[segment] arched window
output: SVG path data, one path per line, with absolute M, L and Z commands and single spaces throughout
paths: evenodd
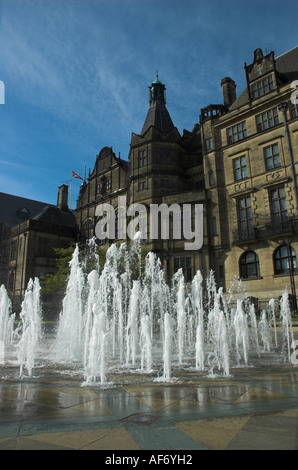
M 87 219 L 83 224 L 83 240 L 85 241 L 91 239 L 93 236 L 93 224 L 92 219 Z
M 274 256 L 274 274 L 289 274 L 292 266 L 293 272 L 298 272 L 297 265 L 296 253 L 293 247 L 289 245 L 282 245 L 275 251 Z
M 127 223 L 126 216 L 126 212 L 125 208 L 121 207 L 120 208 L 118 207 L 115 211 L 115 239 L 118 240 L 124 240 L 126 237 L 126 227 Z
M 258 277 L 260 276 L 259 263 L 258 255 L 253 251 L 247 251 L 241 256 L 240 261 L 240 277 L 244 279 Z

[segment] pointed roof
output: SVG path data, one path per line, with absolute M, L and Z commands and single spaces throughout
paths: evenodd
M 155 127 L 157 129 L 162 133 L 166 133 L 173 129 L 174 125 L 171 118 L 169 113 L 166 107 L 165 92 L 166 89 L 164 84 L 159 80 L 158 76 L 158 72 L 156 72 L 156 78 L 149 87 L 150 95 L 150 106 L 140 135 L 144 135 L 151 126 Z
M 292 49 L 279 56 L 275 60 L 275 64 L 276 70 L 280 77 L 283 77 L 283 82 L 291 82 L 297 78 L 298 72 L 298 45 Z M 232 111 L 240 107 L 249 103 L 249 97 L 248 90 L 246 87 L 241 94 L 240 94 L 229 108 L 229 111 Z
M 159 79 L 158 76 L 158 69 L 156 72 L 156 79 L 151 83 L 154 84 L 158 84 L 165 85 L 163 84 L 162 83 Z
M 6 224 L 6 227 L 10 228 L 19 224 L 27 220 L 37 220 L 44 222 L 66 226 L 75 228 L 76 224 L 75 217 L 73 211 L 62 211 L 57 206 L 42 202 L 0 192 L 0 223 Z

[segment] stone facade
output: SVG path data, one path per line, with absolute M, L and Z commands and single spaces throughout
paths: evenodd
M 111 203 L 117 212 L 118 196 L 125 196 L 128 204 L 143 204 L 147 207 L 153 204 L 204 204 L 204 232 L 203 245 L 200 250 L 184 250 L 184 239 L 150 240 L 149 227 L 147 241 L 152 249 L 161 257 L 169 278 L 181 267 L 189 281 L 199 268 L 206 277 L 212 268 L 218 285 L 229 291 L 235 280 L 241 280 L 248 294 L 262 302 L 278 297 L 286 286 L 295 297 L 295 282 L 297 267 L 296 254 L 298 249 L 297 226 L 297 188 L 296 175 L 298 160 L 298 106 L 291 102 L 292 82 L 298 79 L 298 47 L 276 58 L 273 52 L 265 56 L 259 48 L 255 51 L 252 63 L 244 67 L 247 86 L 237 98 L 235 82 L 227 76 L 221 81 L 223 103 L 210 105 L 201 109 L 198 122 L 191 131 L 184 131 L 182 136 L 175 127 L 166 108 L 165 85 L 157 78 L 149 87 L 150 96 L 148 112 L 141 133 L 132 135 L 128 162 L 117 157 L 110 148 L 104 148 L 97 157 L 94 169 L 89 175 L 88 181 L 82 184 L 76 211 L 80 239 L 85 240 L 95 234 L 96 218 L 96 207 L 103 202 Z
M 206 118 L 202 112 L 201 129 L 208 137 L 212 132 L 213 146 L 205 154 L 219 179 L 215 183 L 222 190 L 223 218 L 215 206 L 215 216 L 219 221 L 218 225 L 221 236 L 217 241 L 217 247 L 224 257 L 225 286 L 228 287 L 235 277 L 241 279 L 248 293 L 261 300 L 266 301 L 273 297 L 277 298 L 285 287 L 295 295 L 295 280 L 297 269 L 296 253 L 298 248 L 297 227 L 297 205 L 296 176 L 298 160 L 298 123 L 297 106 L 290 101 L 293 90 L 291 86 L 293 80 L 298 78 L 298 47 L 275 59 L 273 52 L 265 56 L 260 49 L 255 50 L 253 63 L 245 67 L 247 87 L 240 96 L 228 104 L 226 111 Z
M 67 208 L 68 188 L 65 184 L 59 188 L 57 206 L 7 194 L 0 192 L 0 285 L 4 284 L 8 290 L 14 307 L 18 309 L 22 300 L 30 278 L 38 277 L 41 281 L 46 274 L 55 274 L 57 270 L 55 261 L 56 255 L 54 248 L 63 248 L 76 241 L 76 222 L 74 213 Z
M 165 87 L 157 77 L 150 87 L 150 107 L 141 134 L 132 134 L 129 157 L 128 162 L 116 157 L 111 148 L 103 148 L 97 157 L 94 169 L 90 171 L 88 181 L 82 184 L 76 208 L 79 231 L 81 242 L 95 235 L 96 219 L 96 207 L 100 204 L 110 203 L 114 208 L 117 216 L 119 195 L 126 198 L 126 207 L 136 204 L 141 204 L 148 209 L 148 216 L 146 220 L 148 241 L 151 250 L 157 252 L 166 267 L 169 279 L 178 266 L 183 268 L 189 281 L 197 269 L 202 268 L 202 263 L 198 262 L 202 253 L 184 250 L 184 240 L 174 240 L 170 233 L 170 239 L 150 239 L 150 205 L 155 204 L 160 205 L 206 203 L 202 156 L 200 149 L 200 126 L 196 125 L 191 133 L 186 131 L 182 137 L 173 124 L 165 104 Z M 108 186 L 102 191 L 101 181 L 106 181 Z M 169 213 L 169 223 L 171 227 L 173 215 Z M 119 239 L 116 233 L 111 242 Z

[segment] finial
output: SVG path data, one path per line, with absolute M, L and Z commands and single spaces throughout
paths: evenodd
M 161 84 L 161 83 L 158 77 L 158 70 L 156 70 L 156 77 L 154 81 L 153 80 L 153 84 Z

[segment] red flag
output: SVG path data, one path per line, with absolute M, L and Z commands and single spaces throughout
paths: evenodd
M 84 179 L 80 177 L 77 173 L 72 170 L 72 177 L 75 178 L 83 180 Z

